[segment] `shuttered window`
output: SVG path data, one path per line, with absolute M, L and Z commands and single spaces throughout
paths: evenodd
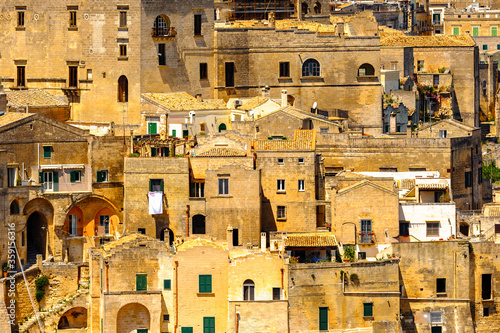
M 210 275 L 199 275 L 199 293 L 212 293 L 212 276 Z
M 169 279 L 165 279 L 164 282 L 164 289 L 166 290 L 170 290 L 171 288 L 171 280 Z
M 215 317 L 204 317 L 203 320 L 203 333 L 215 333 Z
M 363 303 L 364 310 L 363 315 L 365 317 L 373 317 L 373 303 Z
M 328 307 L 320 307 L 319 310 L 319 330 L 322 331 L 327 331 L 328 329 Z
M 147 275 L 145 274 L 137 274 L 136 277 L 136 290 L 139 291 L 146 291 L 147 289 Z

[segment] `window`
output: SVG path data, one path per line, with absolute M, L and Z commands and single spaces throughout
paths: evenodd
M 482 286 L 482 299 L 484 300 L 488 300 L 492 298 L 491 296 L 492 276 L 491 274 L 482 274 L 482 280 L 481 278 Z
M 483 167 L 479 167 L 478 170 L 478 182 L 480 185 L 483 181 L 482 168 Z
M 497 50 L 500 50 L 500 44 L 497 44 Z
M 126 76 L 123 75 L 119 77 L 118 84 L 118 102 L 128 102 L 128 80 Z M 121 45 L 120 47 L 121 49 L 121 46 L 124 46 L 126 50 L 126 45 Z
M 285 191 L 285 180 L 283 179 L 278 179 L 277 182 L 277 191 Z
M 147 275 L 145 274 L 136 274 L 136 290 L 139 291 L 146 291 L 147 289 Z
M 53 172 L 43 172 L 43 187 L 45 191 L 53 191 L 54 189 L 54 177 Z
M 490 312 L 489 309 L 490 311 L 489 307 L 485 306 L 483 308 L 483 317 L 488 317 Z
M 369 64 L 365 63 L 358 68 L 358 76 L 371 76 L 375 75 L 375 71 L 373 66 Z
M 273 300 L 280 300 L 281 298 L 281 288 L 272 288 L 273 298 Z
M 185 138 L 189 137 L 189 131 L 187 130 L 183 130 L 183 138 Z
M 92 73 L 92 69 L 87 69 L 87 80 L 91 81 L 93 78 Z
M 430 320 L 431 324 L 441 324 L 442 322 L 442 312 L 430 312 Z
M 427 237 L 438 237 L 439 235 L 439 222 L 427 222 L 426 225 L 426 233 Z
M 486 51 L 487 49 L 488 51 L 488 45 L 487 44 L 483 44 L 482 46 L 482 50 Z
M 199 293 L 212 293 L 212 275 L 199 275 Z
M 472 36 L 478 36 L 479 34 L 479 27 L 473 27 L 472 30 Z
M 277 206 L 277 218 L 280 219 L 286 219 L 286 207 L 284 206 Z
M 25 245 L 25 233 L 26 232 L 22 231 L 21 236 L 21 244 L 23 248 Z M 20 265 L 23 265 L 23 261 L 22 264 Z
M 69 12 L 70 16 L 69 21 L 69 26 L 72 27 L 77 27 L 77 12 L 75 11 L 71 11 Z
M 77 215 L 75 214 L 71 214 L 73 215 L 69 215 L 69 232 L 70 236 L 77 236 Z
M 319 330 L 322 331 L 327 331 L 328 329 L 328 307 L 319 307 Z
M 218 194 L 221 195 L 227 195 L 229 194 L 228 187 L 229 179 L 227 178 L 219 178 L 218 181 Z
M 284 164 L 284 158 L 278 158 L 277 162 L 278 160 L 278 164 Z
M 13 200 L 10 206 L 10 215 L 18 215 L 20 212 L 19 204 L 18 204 L 17 200 Z
M 126 44 L 122 44 L 120 45 L 119 46 L 119 56 L 122 57 L 127 57 L 127 46 Z
M 108 170 L 100 170 L 102 171 L 97 171 L 97 182 L 107 182 L 108 180 Z
M 329 128 L 327 127 L 324 127 L 320 128 L 320 133 L 329 133 Z
M 304 158 L 298 158 L 298 162 L 299 164 L 303 164 L 304 162 Z
M 280 62 L 279 65 L 279 77 L 286 77 L 286 78 L 290 77 L 290 63 L 288 62 Z
M 104 232 L 107 236 L 108 235 L 110 234 L 110 216 L 108 215 L 100 215 L 100 221 L 99 226 L 104 227 Z
M 164 183 L 163 179 L 150 179 L 149 186 L 149 192 L 163 192 L 164 188 Z
M 417 71 L 419 72 L 424 71 L 425 64 L 423 60 L 419 60 L 418 62 L 417 60 Z
M 439 75 L 433 75 L 433 85 L 435 86 L 439 86 Z
M 215 317 L 204 317 L 203 320 L 203 333 L 215 333 Z
M 255 286 L 253 281 L 251 280 L 246 280 L 243 285 L 243 299 L 246 301 L 253 301 L 254 299 L 254 292 Z
M 170 36 L 175 36 L 175 31 L 170 29 L 170 22 L 169 18 L 165 15 L 158 15 L 155 20 L 153 29 L 152 34 L 153 37 Z
M 391 61 L 391 70 L 397 70 L 398 68 L 398 62 L 396 61 Z
M 225 65 L 225 86 L 228 87 L 234 87 L 234 79 L 235 67 L 234 62 L 226 62 Z
M 165 66 L 166 64 L 166 63 L 165 44 L 158 44 L 158 62 L 159 66 Z
M 460 28 L 458 27 L 453 27 L 453 35 L 459 35 L 460 33 Z
M 200 63 L 200 80 L 207 80 L 208 78 L 208 68 L 207 63 Z
M 361 222 L 361 226 L 360 243 L 372 243 L 372 235 L 369 234 L 372 233 L 372 220 L 370 219 L 362 219 Z
M 319 77 L 320 75 L 320 65 L 318 61 L 314 59 L 309 59 L 304 62 L 304 63 L 302 67 L 302 76 L 305 77 Z
M 195 198 L 203 198 L 204 196 L 204 187 L 205 183 L 203 182 L 191 182 L 190 185 L 190 197 Z
M 164 322 L 168 322 L 169 320 L 169 315 L 167 314 L 165 315 L 163 315 L 163 320 Z
M 43 146 L 43 154 L 44 158 L 51 158 L 52 147 L 50 146 Z
M 12 187 L 16 186 L 17 174 L 17 168 L 8 168 L 8 187 Z M 41 179 L 40 182 L 41 184 L 43 181 L 43 179 Z
M 72 88 L 76 88 L 78 85 L 78 67 L 76 66 L 69 66 L 69 87 Z
M 363 303 L 363 316 L 366 317 L 373 317 L 373 303 Z
M 159 118 L 155 117 L 149 117 L 145 120 L 147 121 L 148 133 L 149 134 L 157 134 L 158 132 L 158 130 Z
M 194 35 L 197 36 L 201 36 L 202 34 L 202 18 L 201 14 L 194 14 Z
M 144 228 L 138 228 L 138 233 L 141 234 L 145 235 L 146 233 L 146 229 Z M 140 246 L 142 246 L 141 244 Z
M 127 25 L 127 12 L 125 11 L 121 11 L 120 14 L 120 27 L 126 27 Z
M 465 188 L 469 188 L 472 187 L 472 171 L 466 171 L 465 174 Z
M 491 36 L 497 36 L 497 33 L 498 27 L 491 27 Z
M 191 327 L 182 327 L 181 329 L 181 333 L 193 333 L 193 328 Z
M 24 27 L 24 16 L 25 12 L 23 11 L 18 11 L 17 14 L 17 27 L 20 27 L 18 28 Z
M 407 236 L 409 235 L 409 231 L 410 223 L 408 222 L 400 222 L 399 225 L 399 235 L 402 236 Z
M 170 279 L 166 279 L 165 278 L 164 283 L 163 289 L 166 290 L 171 290 L 171 281 Z
M 77 171 L 71 171 L 70 174 L 70 182 L 73 183 L 77 182 L 81 182 L 81 171 L 79 170 L 75 170 Z
M 20 87 L 25 87 L 25 66 L 17 66 L 17 86 Z
M 442 138 L 447 138 L 447 130 L 440 130 L 439 133 L 439 137 Z
M 232 232 L 232 242 L 233 246 L 239 246 L 239 230 L 237 229 L 233 229 Z
M 446 293 L 446 279 L 444 278 L 437 278 L 436 281 L 436 293 Z
M 305 180 L 298 180 L 298 191 L 305 191 Z
M 358 259 L 361 260 L 366 260 L 366 252 L 358 252 Z

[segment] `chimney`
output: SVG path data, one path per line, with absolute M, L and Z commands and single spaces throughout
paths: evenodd
M 270 27 L 275 27 L 275 13 L 272 11 L 271 11 L 268 16 L 269 26 Z
M 227 243 L 228 249 L 234 248 L 233 247 L 233 230 L 232 226 L 229 226 L 227 229 Z
M 397 129 L 396 115 L 391 113 L 390 120 L 390 133 L 395 133 Z
M 281 106 L 283 107 L 288 105 L 288 99 L 287 90 L 282 90 L 281 93 Z
M 261 232 L 261 251 L 264 252 L 266 251 L 266 232 Z
M 203 101 L 202 96 L 202 94 L 196 94 L 196 98 L 198 102 L 202 102 Z
M 340 38 L 343 38 L 344 36 L 344 22 L 338 22 L 337 25 L 337 32 Z
M 270 97 L 270 90 L 269 86 L 264 86 L 266 87 L 262 88 L 262 92 L 261 96 L 262 98 L 266 98 L 269 99 Z

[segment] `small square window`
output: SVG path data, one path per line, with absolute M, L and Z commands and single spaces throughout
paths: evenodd
M 488 45 L 487 44 L 483 44 L 482 46 L 482 50 L 488 50 Z
M 280 219 L 286 219 L 286 207 L 284 206 L 277 206 L 277 218 Z
M 274 288 L 272 289 L 273 293 L 273 300 L 280 300 L 281 298 L 281 288 Z
M 426 227 L 426 228 L 427 234 L 426 232 L 427 237 L 438 237 L 439 235 L 439 222 L 427 222 Z
M 70 174 L 70 182 L 73 183 L 77 182 L 81 182 L 81 171 L 79 170 L 75 170 L 77 171 L 71 171 Z
M 278 164 L 284 164 L 284 158 L 278 158 Z
M 366 258 L 366 252 L 358 252 L 358 259 L 361 260 L 365 260 Z
M 150 179 L 150 183 L 149 190 L 151 192 L 163 192 L 163 179 Z
M 483 310 L 483 315 L 484 317 L 488 317 L 490 312 L 489 309 L 490 311 L 489 307 L 484 307 Z
M 145 235 L 146 233 L 146 229 L 144 228 L 138 228 L 138 232 L 141 234 Z
M 126 57 L 127 55 L 127 45 L 123 44 L 122 44 L 118 47 L 120 47 L 120 57 Z
M 399 235 L 402 236 L 408 236 L 409 234 L 410 223 L 408 222 L 400 222 L 399 225 Z
M 169 279 L 165 279 L 164 281 L 164 285 L 163 289 L 166 290 L 171 290 L 171 280 Z
M 430 320 L 431 324 L 441 324 L 443 322 L 442 319 L 442 312 L 430 312 Z
M 436 281 L 436 293 L 446 293 L 446 278 L 437 278 Z
M 168 322 L 169 320 L 169 315 L 167 314 L 165 315 L 163 315 L 163 320 L 164 322 Z
M 100 170 L 102 171 L 97 171 L 97 182 L 107 182 L 108 180 L 108 170 Z
M 229 179 L 227 178 L 219 178 L 218 181 L 218 194 L 221 195 L 227 195 L 229 194 L 228 187 Z
M 278 179 L 277 182 L 277 191 L 284 191 L 286 190 L 285 185 L 285 180 L 283 179 Z
M 373 317 L 373 303 L 363 303 L 363 316 L 366 317 Z
M 199 275 L 199 293 L 212 293 L 212 275 Z
M 320 128 L 320 133 L 329 133 L 329 131 L 328 127 L 324 127 Z
M 44 146 L 43 149 L 44 154 L 44 158 L 51 158 L 52 147 L 50 146 Z
M 439 137 L 442 138 L 447 138 L 447 130 L 440 130 L 439 133 Z
M 304 162 L 304 158 L 298 158 L 298 162 L 299 164 L 303 164 Z

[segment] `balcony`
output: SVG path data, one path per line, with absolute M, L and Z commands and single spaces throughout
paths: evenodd
M 441 21 L 433 21 L 433 25 L 435 26 L 439 26 L 443 24 L 442 23 Z
M 372 232 L 366 233 L 361 232 L 360 234 L 359 232 L 359 244 L 370 244 L 374 243 L 374 235 Z
M 174 27 L 153 27 L 152 30 L 151 34 L 153 38 L 160 38 L 160 39 L 164 38 L 168 39 L 173 38 L 175 37 L 177 33 Z

